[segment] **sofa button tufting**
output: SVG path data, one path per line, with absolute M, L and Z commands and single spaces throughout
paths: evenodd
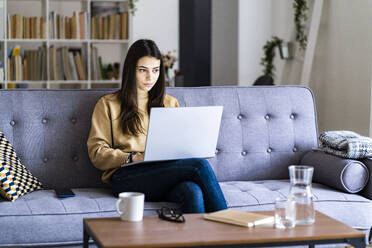
M 48 120 L 47 118 L 43 118 L 42 121 L 43 124 L 45 124 L 49 121 Z
M 46 157 L 44 157 L 43 160 L 44 163 L 47 163 L 48 162 L 48 158 Z
M 78 161 L 79 159 L 80 158 L 76 155 L 75 156 L 74 155 L 72 159 L 74 160 L 72 161 Z
M 264 118 L 267 120 L 271 119 L 270 118 L 270 117 L 267 113 L 267 116 L 266 114 Z
M 71 117 L 71 121 L 74 125 L 77 121 L 77 120 L 74 116 L 72 119 Z
M 218 149 L 217 149 L 215 150 L 215 154 L 217 154 L 221 151 Z
M 16 123 L 13 119 L 11 122 L 10 120 L 10 125 L 13 126 L 15 126 Z
M 291 150 L 293 150 L 293 152 L 297 152 L 299 150 L 295 147 Z
M 295 119 L 295 115 L 293 114 L 291 114 L 290 117 L 290 119 Z
M 246 156 L 247 154 L 247 152 L 246 151 L 242 151 L 241 154 L 242 156 Z
M 271 153 L 272 151 L 272 149 L 271 148 L 267 148 L 267 153 Z
M 240 121 L 243 117 L 240 113 L 237 117 Z

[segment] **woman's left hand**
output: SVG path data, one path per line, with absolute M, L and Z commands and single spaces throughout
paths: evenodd
M 132 161 L 135 162 L 143 161 L 144 159 L 144 154 L 142 153 L 137 153 L 132 157 Z

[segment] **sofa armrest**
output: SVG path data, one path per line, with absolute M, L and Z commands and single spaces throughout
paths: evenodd
M 346 159 L 326 153 L 322 151 L 311 151 L 306 153 L 301 160 L 301 165 L 309 165 L 314 167 L 313 181 L 348 193 L 356 193 L 361 191 L 366 186 L 369 180 L 370 176 L 369 171 L 365 165 L 360 161 L 352 159 Z M 370 192 L 372 195 L 372 188 Z M 372 160 L 371 162 L 371 168 L 372 166 Z
M 369 178 L 368 182 L 366 186 L 360 193 L 363 196 L 371 200 L 372 200 L 372 159 L 370 158 L 366 159 L 363 159 L 362 161 L 368 169 L 369 171 Z M 372 229 L 371 230 L 372 232 Z

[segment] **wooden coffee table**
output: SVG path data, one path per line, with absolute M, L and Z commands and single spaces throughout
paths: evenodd
M 307 245 L 311 247 L 317 244 L 325 244 L 348 243 L 357 248 L 361 247 L 365 247 L 365 234 L 331 218 L 319 212 L 316 212 L 316 221 L 313 225 L 307 226 L 297 226 L 290 230 L 275 229 L 272 225 L 249 228 L 204 220 L 201 214 L 185 214 L 186 223 L 177 223 L 161 220 L 156 216 L 144 216 L 143 221 L 139 222 L 126 222 L 122 221 L 118 218 L 94 218 L 84 219 L 84 247 L 88 248 L 89 239 L 91 236 L 98 246 L 103 248 L 156 247 L 253 247 L 276 246 Z M 274 212 L 260 212 L 272 215 Z

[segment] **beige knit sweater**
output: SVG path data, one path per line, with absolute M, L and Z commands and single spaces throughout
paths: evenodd
M 110 183 L 111 175 L 124 164 L 130 152 L 144 152 L 149 118 L 147 111 L 148 93 L 143 91 L 138 90 L 138 104 L 139 110 L 142 115 L 142 127 L 144 128 L 145 132 L 136 136 L 124 134 L 122 130 L 119 115 L 120 117 L 120 105 L 119 92 L 106 95 L 100 98 L 96 104 L 92 117 L 90 133 L 87 141 L 88 153 L 91 161 L 96 168 L 103 170 L 102 181 L 106 183 Z M 177 99 L 169 95 L 165 95 L 164 102 L 165 107 L 178 107 L 179 105 Z

